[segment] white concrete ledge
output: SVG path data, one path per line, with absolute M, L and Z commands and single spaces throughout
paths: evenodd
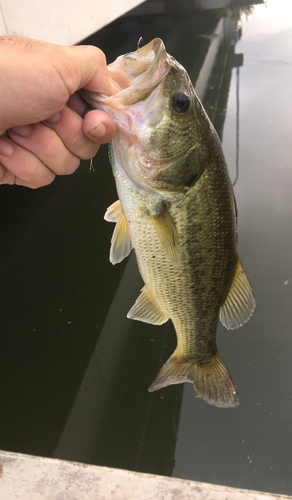
M 71 45 L 79 42 L 143 2 L 145 0 L 113 0 L 109 1 L 89 0 L 9 0 L 1 0 L 0 7 L 0 35 L 20 35 L 62 45 Z
M 291 499 L 292 497 L 224 487 L 210 484 L 152 475 L 132 472 L 123 470 L 100 467 L 71 462 L 0 451 L 0 500 L 7 500 L 141 500 L 257 500 L 278 500 Z

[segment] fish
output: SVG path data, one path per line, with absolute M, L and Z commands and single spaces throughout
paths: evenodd
M 91 106 L 108 112 L 117 124 L 117 133 L 111 142 L 110 157 L 119 199 L 106 210 L 105 219 L 115 224 L 110 251 L 111 264 L 120 263 L 134 249 L 144 285 L 134 305 L 127 314 L 128 318 L 156 325 L 162 325 L 170 319 L 174 326 L 177 338 L 177 348 L 165 363 L 149 388 L 150 392 L 175 384 L 191 382 L 200 397 L 211 405 L 225 408 L 238 406 L 239 401 L 237 389 L 216 344 L 217 319 L 228 329 L 235 329 L 247 322 L 255 309 L 255 299 L 252 288 L 237 251 L 237 210 L 233 189 L 219 138 L 196 93 L 187 72 L 181 64 L 168 54 L 162 40 L 156 39 L 132 52 L 120 56 L 108 66 L 114 94 L 107 96 L 83 90 L 80 94 Z

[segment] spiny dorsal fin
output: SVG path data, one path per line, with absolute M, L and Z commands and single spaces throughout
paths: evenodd
M 155 227 L 160 241 L 165 251 L 167 256 L 172 263 L 179 267 L 180 259 L 179 242 L 179 238 L 176 227 L 173 220 L 164 205 L 162 204 L 158 213 L 156 214 L 150 214 L 151 219 Z
M 169 319 L 163 312 L 152 297 L 145 286 L 144 286 L 140 294 L 135 303 L 126 316 L 130 319 L 133 319 L 156 325 L 160 325 L 164 323 Z
M 250 283 L 238 256 L 236 271 L 226 299 L 220 310 L 220 322 L 228 329 L 235 329 L 241 326 L 249 320 L 255 308 L 255 298 Z
M 218 407 L 229 408 L 238 406 L 239 402 L 236 388 L 231 378 L 223 359 L 218 351 L 209 361 L 201 364 L 197 364 L 191 361 L 180 357 L 175 351 L 162 368 L 154 381 L 147 391 L 152 392 L 166 386 L 185 382 L 189 382 L 193 383 L 195 389 L 200 397 L 210 404 Z
M 109 260 L 113 264 L 120 263 L 123 259 L 129 255 L 133 247 L 132 246 L 128 225 L 124 212 L 121 209 L 121 212 L 116 223 L 116 224 L 111 241 L 110 256 Z
M 115 202 L 107 208 L 107 210 L 104 216 L 104 219 L 109 222 L 117 222 L 119 217 L 122 212 L 121 202 L 118 200 Z

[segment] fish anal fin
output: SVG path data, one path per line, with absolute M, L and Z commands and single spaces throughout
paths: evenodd
M 245 272 L 239 257 L 238 257 L 236 269 L 234 277 L 227 296 L 220 310 L 220 322 L 228 329 L 234 329 L 238 328 L 248 321 L 254 311 L 256 302 L 249 280 Z
M 122 212 L 121 202 L 118 200 L 115 202 L 107 208 L 107 210 L 104 216 L 104 219 L 109 222 L 117 222 Z
M 142 290 L 134 305 L 127 314 L 127 318 L 141 321 L 155 325 L 160 325 L 164 323 L 169 319 L 163 312 L 152 297 L 149 292 L 145 286 Z
M 160 242 L 167 256 L 172 263 L 179 267 L 180 259 L 179 238 L 176 227 L 172 218 L 163 203 L 160 208 L 157 214 L 150 213 L 150 216 L 153 223 L 157 232 Z
M 132 249 L 132 245 L 130 235 L 128 223 L 124 214 L 122 210 L 116 223 L 116 224 L 111 241 L 110 256 L 110 261 L 113 265 L 119 263 L 125 258 L 129 255 Z
M 239 405 L 239 401 L 236 388 L 233 382 L 223 359 L 218 351 L 208 362 L 200 364 L 191 362 L 178 356 L 174 353 L 164 365 L 158 374 L 156 378 L 148 390 L 151 392 L 160 389 L 169 385 L 177 384 L 185 382 L 189 382 L 193 383 L 195 389 L 199 396 L 211 405 L 224 408 L 235 407 Z

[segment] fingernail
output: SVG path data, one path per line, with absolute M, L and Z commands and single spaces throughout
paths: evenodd
M 88 132 L 91 136 L 92 135 L 96 138 L 102 138 L 106 133 L 107 129 L 104 123 L 102 121 L 101 123 L 92 129 Z
M 1 139 L 0 142 L 0 154 L 4 156 L 9 156 L 13 153 L 14 149 L 11 143 L 4 139 Z
M 29 136 L 32 130 L 32 126 L 30 125 L 26 125 L 22 126 L 15 126 L 11 128 L 11 131 L 16 134 L 24 137 Z
M 51 123 L 55 123 L 60 120 L 61 116 L 61 114 L 62 113 L 58 112 L 56 113 L 44 121 Z

